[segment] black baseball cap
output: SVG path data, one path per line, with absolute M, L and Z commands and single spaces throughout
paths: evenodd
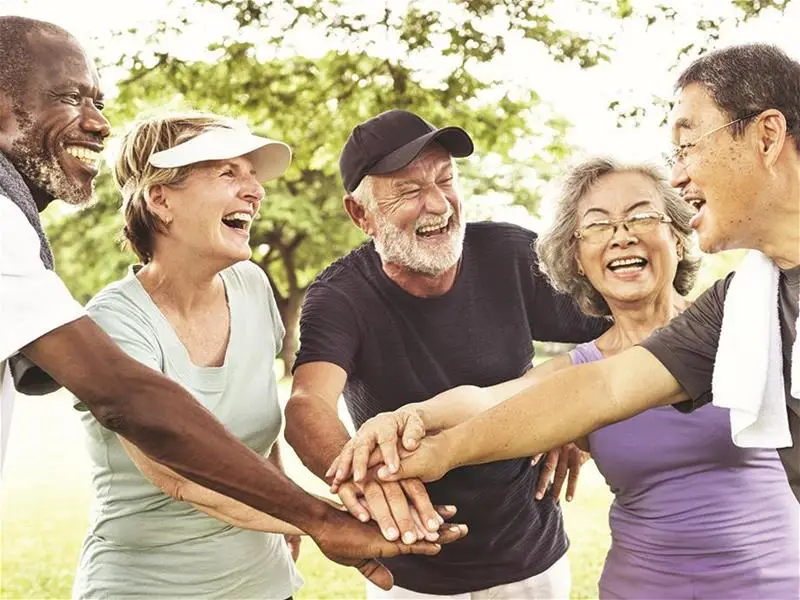
M 438 129 L 417 115 L 406 110 L 394 109 L 380 114 L 360 124 L 354 128 L 344 146 L 339 163 L 341 174 L 346 192 L 352 193 L 366 175 L 391 173 L 403 168 L 413 161 L 429 144 L 435 141 L 442 145 L 453 157 L 467 157 L 473 152 L 474 146 L 470 136 L 460 127 L 447 127 Z

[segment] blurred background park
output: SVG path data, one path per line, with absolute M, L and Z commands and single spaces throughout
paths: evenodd
M 748 41 L 771 42 L 800 59 L 800 3 L 789 0 L 277 0 L 3 0 L 3 12 L 53 21 L 75 34 L 97 58 L 107 102 L 107 113 L 117 137 L 137 115 L 165 109 L 191 108 L 215 111 L 245 121 L 257 132 L 290 143 L 296 157 L 285 177 L 268 185 L 260 216 L 250 232 L 254 258 L 273 283 L 287 330 L 283 356 L 275 364 L 281 375 L 296 350 L 296 324 L 305 289 L 323 267 L 364 240 L 344 214 L 337 162 L 341 147 L 354 124 L 389 108 L 411 109 L 438 126 L 459 125 L 476 140 L 476 155 L 460 163 L 467 218 L 512 221 L 537 230 L 546 226 L 559 175 L 565 165 L 595 153 L 659 163 L 670 142 L 666 126 L 674 79 L 683 66 L 707 49 Z M 76 559 L 89 517 L 89 470 L 80 425 L 65 392 L 42 398 L 19 398 L 2 489 L 2 560 L 0 580 L 1 598 L 68 598 Z M 84 303 L 105 284 L 121 277 L 134 256 L 120 248 L 119 200 L 107 165 L 98 177 L 95 205 L 76 211 L 54 204 L 43 216 L 56 253 L 57 270 L 77 298 Z M 592 598 L 608 544 L 606 517 L 610 495 L 601 477 L 590 465 L 584 470 L 576 500 L 564 508 L 570 537 L 574 598 Z M 304 543 L 299 564 L 307 582 L 299 598 L 363 598 L 363 585 L 358 574 L 325 561 L 310 541 Z M 707 257 L 697 292 L 736 266 L 740 253 Z M 287 472 L 302 485 L 319 493 L 325 488 L 288 452 Z M 111 161 L 117 144 L 110 140 L 105 156 Z M 280 385 L 285 399 L 290 381 L 285 378 Z

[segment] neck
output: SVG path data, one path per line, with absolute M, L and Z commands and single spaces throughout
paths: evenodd
M 25 175 L 21 175 L 30 192 L 33 199 L 37 207 L 38 212 L 42 213 L 54 199 L 50 194 L 46 192 L 39 186 L 30 181 Z
M 600 339 L 602 349 L 607 350 L 611 353 L 616 353 L 633 346 L 639 343 L 651 335 L 653 331 L 668 324 L 670 320 L 682 312 L 690 303 L 676 291 L 672 287 L 655 298 L 650 297 L 634 302 L 620 302 L 612 301 L 608 302 L 615 323 Z
M 184 260 L 173 251 L 168 254 L 156 252 L 152 261 L 138 271 L 137 278 L 159 307 L 172 309 L 182 316 L 187 316 L 204 309 L 218 298 L 219 293 L 224 291 L 221 280 L 217 276 L 220 270 L 210 268 L 201 261 Z
M 762 229 L 752 245 L 769 257 L 782 269 L 787 269 L 800 266 L 800 167 L 798 167 L 791 178 L 782 189 L 773 192 L 773 196 L 776 200 L 770 203 L 761 221 Z
M 382 267 L 387 276 L 406 292 L 417 297 L 433 297 L 440 296 L 446 293 L 453 287 L 460 265 L 460 258 L 457 263 L 447 270 L 440 274 L 434 275 L 410 271 L 406 268 L 393 263 L 382 263 Z

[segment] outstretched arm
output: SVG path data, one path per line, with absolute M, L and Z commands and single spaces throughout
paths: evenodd
M 369 468 L 383 461 L 394 471 L 399 463 L 398 446 L 410 451 L 417 447 L 424 436 L 453 427 L 508 399 L 552 373 L 569 366 L 571 362 L 568 355 L 561 355 L 527 371 L 524 375 L 516 379 L 483 388 L 477 386 L 463 385 L 443 392 L 426 401 L 406 405 L 396 411 L 378 414 L 364 423 L 354 438 L 347 442 L 328 470 L 326 476 L 334 476 L 332 492 L 352 475 L 355 481 L 361 481 Z M 377 447 L 381 453 L 373 453 Z
M 536 455 L 574 440 L 603 425 L 625 419 L 651 407 L 679 402 L 689 398 L 677 381 L 655 357 L 642 347 L 634 347 L 609 359 L 562 370 L 525 389 L 508 400 L 453 428 L 423 440 L 419 448 L 404 459 L 398 472 L 393 474 L 384 466 L 379 472 L 380 477 L 389 480 L 413 476 L 428 481 L 438 479 L 448 471 L 459 466 Z
M 263 512 L 258 511 L 238 501 L 188 480 L 171 469 L 160 464 L 149 458 L 135 446 L 120 436 L 119 438 L 124 448 L 139 470 L 147 479 L 166 494 L 178 500 L 190 503 L 197 509 L 209 515 L 236 527 L 288 535 L 304 535 L 302 530 Z

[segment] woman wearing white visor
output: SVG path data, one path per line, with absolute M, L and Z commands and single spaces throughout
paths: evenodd
M 122 193 L 126 237 L 142 264 L 133 266 L 125 278 L 106 287 L 87 306 L 90 315 L 130 356 L 178 381 L 250 448 L 277 460 L 277 441 L 282 421 L 272 363 L 285 333 L 267 277 L 250 259 L 249 230 L 264 195 L 262 183 L 281 176 L 292 159 L 287 144 L 256 136 L 218 116 L 190 114 L 153 118 L 136 124 L 124 138 L 114 174 Z M 93 468 L 94 501 L 89 532 L 83 545 L 73 593 L 76 598 L 288 598 L 302 585 L 284 536 L 302 533 L 291 526 L 199 486 L 154 463 L 84 412 L 83 416 Z

